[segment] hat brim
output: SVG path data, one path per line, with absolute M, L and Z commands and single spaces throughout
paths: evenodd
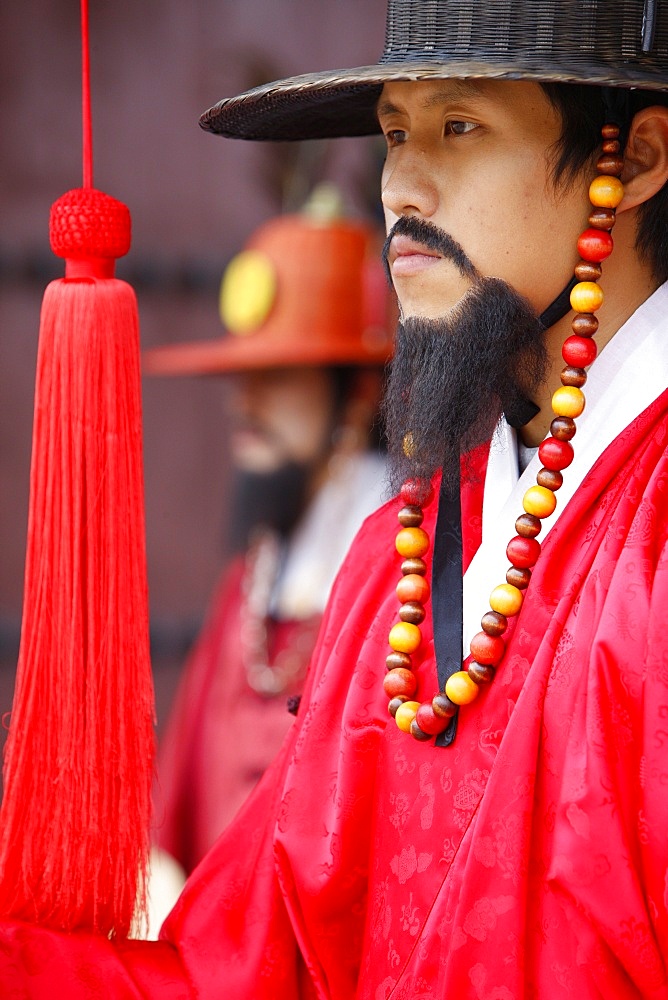
M 311 367 L 384 365 L 390 353 L 387 342 L 380 333 L 377 342 L 370 338 L 368 344 L 344 344 L 339 345 L 312 343 L 305 337 L 303 343 L 272 343 L 265 339 L 239 338 L 228 336 L 216 340 L 196 341 L 155 348 L 142 353 L 142 368 L 145 375 L 211 375 L 277 369 Z
M 451 56 L 445 63 L 408 62 L 379 64 L 352 69 L 300 75 L 273 82 L 221 101 L 204 113 L 198 122 L 203 129 L 226 137 L 260 141 L 293 141 L 379 134 L 376 114 L 376 105 L 384 84 L 392 82 L 466 78 L 471 79 L 518 80 L 558 83 L 576 83 L 664 90 L 668 88 L 665 68 L 653 64 L 645 68 L 634 65 L 612 67 L 583 59 L 557 66 L 541 66 L 538 52 L 535 64 L 529 54 L 524 61 L 472 61 Z

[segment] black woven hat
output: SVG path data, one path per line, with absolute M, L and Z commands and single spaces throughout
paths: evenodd
M 283 141 L 373 134 L 379 131 L 374 110 L 384 82 L 457 78 L 521 79 L 542 82 L 586 83 L 662 90 L 668 88 L 668 0 L 388 0 L 385 50 L 377 65 L 297 76 L 265 85 L 221 101 L 201 116 L 200 125 L 206 130 L 233 138 Z

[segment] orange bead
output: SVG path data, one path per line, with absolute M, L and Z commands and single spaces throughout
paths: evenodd
M 598 310 L 601 306 L 603 302 L 603 292 L 599 285 L 594 282 L 588 281 L 581 281 L 576 284 L 571 291 L 570 296 L 570 303 L 573 310 L 577 312 L 586 313 L 592 313 Z
M 536 485 L 529 488 L 524 495 L 523 502 L 524 511 L 539 518 L 544 518 L 549 516 L 554 512 L 557 503 L 555 494 L 550 490 L 545 487 Z
M 624 194 L 624 187 L 620 180 L 613 176 L 603 175 L 595 178 L 592 182 L 589 189 L 589 198 L 592 205 L 602 208 L 616 208 L 622 201 Z
M 489 604 L 492 610 L 506 617 L 511 617 L 515 615 L 520 611 L 523 600 L 523 596 L 522 591 L 510 584 L 504 583 L 496 587 L 490 596 Z
M 554 413 L 558 416 L 562 416 L 572 418 L 578 417 L 584 410 L 586 401 L 584 394 L 580 388 L 573 386 L 562 386 L 553 393 L 552 400 L 552 408 Z
M 410 733 L 411 724 L 415 718 L 417 711 L 421 704 L 416 701 L 408 701 L 399 706 L 394 717 L 397 725 L 403 732 Z
M 391 648 L 399 652 L 410 653 L 414 652 L 419 647 L 421 640 L 421 635 L 420 630 L 416 625 L 402 621 L 394 625 L 390 631 L 388 640 Z
M 445 692 L 448 698 L 454 703 L 458 705 L 463 705 L 471 703 L 477 696 L 479 692 L 479 688 L 466 671 L 457 671 L 448 678 L 445 688 Z
M 398 532 L 395 543 L 397 552 L 404 558 L 411 558 L 420 557 L 426 553 L 429 547 L 429 537 L 425 531 L 419 527 L 407 527 Z
M 430 586 L 428 581 L 423 577 L 416 574 L 408 574 L 401 579 L 397 585 L 396 590 L 397 597 L 401 603 L 413 601 L 424 604 L 429 599 L 430 593 Z

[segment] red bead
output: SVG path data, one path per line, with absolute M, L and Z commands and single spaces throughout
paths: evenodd
M 607 258 L 613 250 L 613 241 L 611 236 L 607 231 L 591 228 L 584 231 L 580 236 L 577 243 L 577 248 L 580 255 L 584 260 L 598 263 Z
M 424 507 L 429 505 L 433 498 L 433 489 L 430 483 L 424 480 L 414 479 L 408 479 L 402 486 L 400 492 L 400 496 L 404 504 Z
M 531 570 L 527 568 L 519 568 L 511 566 L 506 573 L 506 582 L 512 586 L 520 590 L 523 590 L 527 588 L 531 579 Z
M 620 131 L 619 127 L 613 124 L 607 124 L 602 127 L 601 132 L 603 139 L 607 140 L 618 139 Z
M 540 444 L 538 451 L 539 458 L 545 467 L 550 470 L 561 470 L 568 467 L 574 459 L 574 453 L 572 445 L 567 441 L 562 441 L 550 436 Z
M 417 679 L 412 671 L 402 668 L 396 668 L 388 672 L 383 679 L 383 689 L 388 698 L 393 699 L 400 696 L 404 697 L 404 700 L 411 697 L 417 689 Z
M 582 337 L 575 335 L 567 338 L 562 347 L 562 356 L 567 365 L 581 368 L 585 368 L 592 364 L 596 357 L 597 353 L 597 346 L 595 341 L 590 337 Z
M 620 150 L 620 143 L 613 139 L 607 139 L 602 142 L 602 152 L 607 153 L 618 153 Z
M 573 333 L 583 337 L 592 337 L 596 332 L 599 325 L 599 321 L 595 315 L 587 313 L 579 313 L 574 316 L 571 324 Z
M 506 550 L 506 554 L 510 562 L 516 567 L 525 568 L 533 566 L 536 562 L 541 552 L 541 544 L 534 538 L 530 538 L 522 537 L 518 535 L 509 542 Z
M 498 636 L 490 636 L 482 630 L 472 638 L 470 645 L 470 651 L 474 659 L 478 662 L 483 664 L 496 665 L 501 661 L 505 652 L 505 644 L 503 639 Z
M 437 735 L 445 730 L 449 724 L 450 719 L 436 714 L 431 703 L 422 703 L 419 708 L 416 714 L 416 721 L 419 727 L 423 732 L 432 735 Z
M 481 620 L 481 626 L 486 633 L 491 636 L 500 636 L 507 628 L 507 618 L 498 612 L 494 611 L 488 611 L 483 616 Z
M 424 517 L 421 507 L 414 505 L 407 505 L 399 511 L 398 516 L 399 523 L 404 527 L 419 527 L 422 523 Z
M 429 599 L 430 593 L 430 586 L 427 580 L 422 575 L 412 574 L 406 574 L 398 583 L 396 589 L 396 593 L 399 600 L 402 604 L 408 602 L 418 602 L 423 605 Z
M 515 523 L 515 529 L 520 536 L 530 538 L 536 537 L 542 529 L 542 525 L 540 519 L 533 514 L 524 513 L 518 517 Z

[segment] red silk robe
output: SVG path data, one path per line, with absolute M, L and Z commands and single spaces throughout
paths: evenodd
M 297 668 L 292 684 L 272 698 L 256 693 L 248 683 L 240 634 L 245 624 L 243 588 L 245 561 L 241 555 L 224 570 L 213 598 L 205 626 L 196 643 L 179 686 L 161 750 L 155 796 L 155 841 L 189 872 L 195 868 L 237 812 L 274 757 L 294 719 L 288 710 L 288 696 L 300 691 L 316 638 L 321 615 L 313 615 L 306 619 L 264 623 L 267 633 L 265 654 L 269 665 L 291 648 Z
M 162 942 L 117 945 L 85 935 L 66 936 L 13 922 L 0 923 L 0 995 L 27 997 L 238 997 L 244 1000 L 436 1000 L 446 996 L 482 1000 L 632 998 L 668 998 L 668 406 L 667 391 L 622 433 L 597 461 L 547 537 L 497 678 L 476 702 L 462 710 L 456 744 L 448 750 L 417 742 L 399 731 L 388 716 L 381 686 L 389 629 L 396 619 L 399 558 L 393 551 L 397 501 L 368 518 L 336 582 L 313 660 L 299 716 L 278 757 L 236 820 L 195 872 L 163 930 Z M 416 663 L 422 700 L 436 690 L 430 618 Z M 469 558 L 479 536 L 479 490 L 465 496 L 464 525 Z M 425 527 L 434 533 L 434 504 L 426 511 Z

